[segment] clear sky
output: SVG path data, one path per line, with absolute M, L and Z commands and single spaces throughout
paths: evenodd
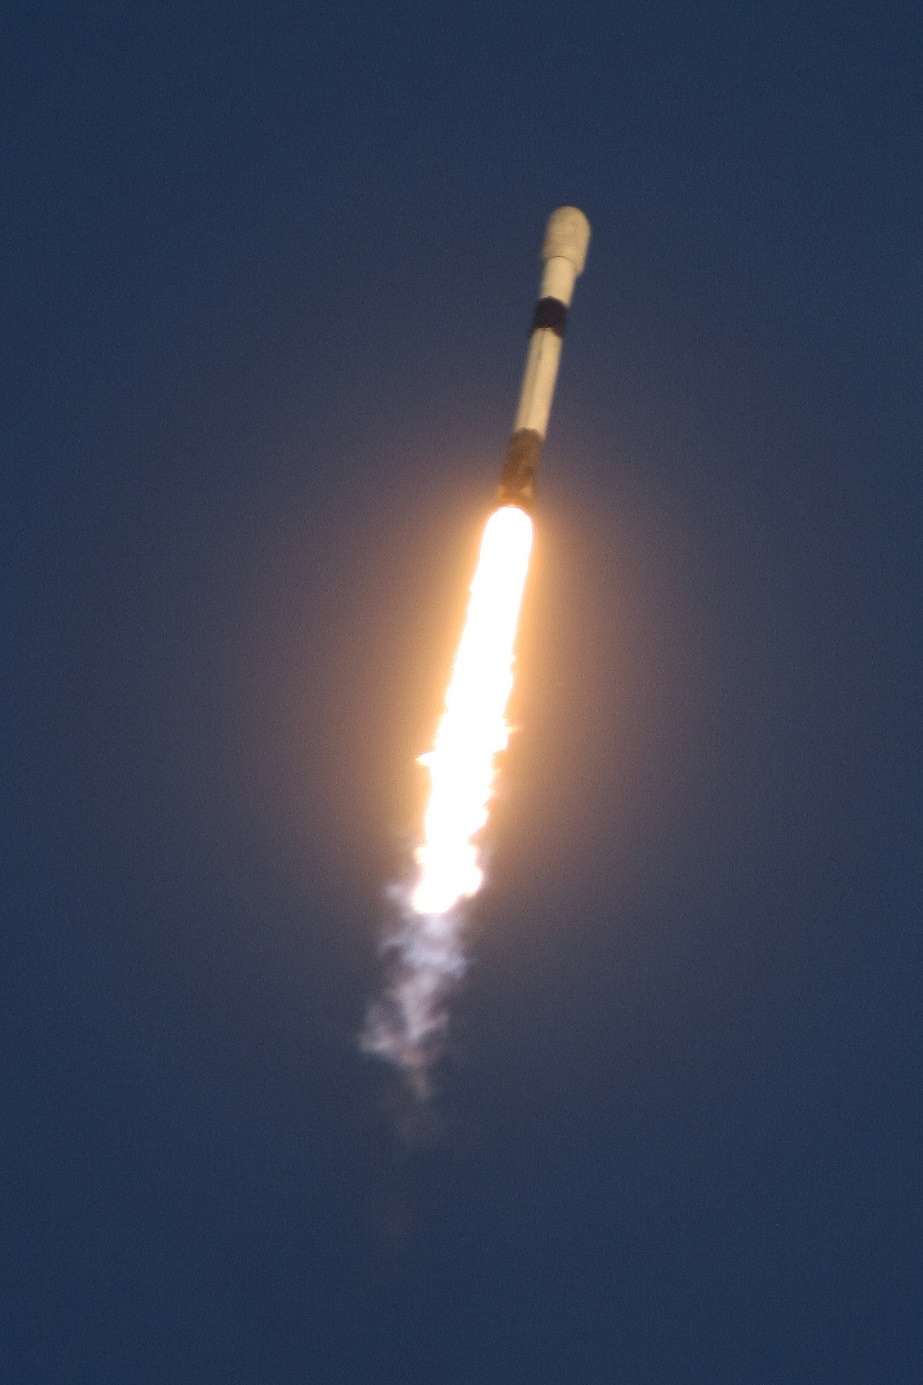
M 912 1385 L 922 1379 L 923 898 L 920 879 L 921 179 L 923 33 L 918 5 L 802 4 L 195 4 L 179 4 L 31 4 L 2 22 L 3 527 L 5 795 L 1 1024 L 2 1379 L 27 1385 L 334 1385 Z M 573 310 L 541 480 L 514 709 L 517 727 L 492 825 L 490 881 L 472 916 L 476 964 L 459 1002 L 439 1100 L 418 1120 L 355 1040 L 374 987 L 383 887 L 399 871 L 422 799 L 414 758 L 431 740 L 476 547 L 512 421 L 546 215 L 564 201 L 584 207 L 595 233 Z

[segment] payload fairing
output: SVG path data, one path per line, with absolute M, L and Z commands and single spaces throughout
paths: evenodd
M 546 433 L 562 347 L 564 329 L 576 279 L 584 268 L 590 237 L 590 226 L 583 212 L 573 206 L 564 206 L 554 211 L 548 221 L 541 257 L 545 264 L 539 295 L 532 322 L 529 348 L 517 414 L 498 489 L 498 504 L 514 504 L 529 511 L 534 497 L 535 472 Z

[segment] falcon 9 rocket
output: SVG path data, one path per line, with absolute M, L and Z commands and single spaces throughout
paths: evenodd
M 516 505 L 528 511 L 533 501 L 536 469 L 546 433 L 562 347 L 564 329 L 576 279 L 584 268 L 590 237 L 590 226 L 584 214 L 576 207 L 564 206 L 554 211 L 548 221 L 541 257 L 545 265 L 538 299 L 533 316 L 528 354 L 515 423 L 500 481 L 497 503 Z

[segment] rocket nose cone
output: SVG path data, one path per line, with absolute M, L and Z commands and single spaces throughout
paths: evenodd
M 556 257 L 564 258 L 570 262 L 579 276 L 585 265 L 590 237 L 590 225 L 584 213 L 574 206 L 563 206 L 554 211 L 548 221 L 541 257 L 544 261 Z

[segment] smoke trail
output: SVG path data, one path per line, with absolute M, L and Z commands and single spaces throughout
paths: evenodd
M 399 920 L 386 937 L 387 978 L 384 996 L 370 1006 L 361 1040 L 362 1049 L 388 1059 L 405 1073 L 420 1096 L 428 1094 L 430 1068 L 440 1052 L 447 1021 L 447 998 L 468 967 L 463 942 L 464 902 L 480 889 L 484 875 L 477 838 L 486 821 L 495 775 L 495 757 L 509 743 L 505 712 L 513 680 L 513 649 L 532 542 L 532 522 L 519 506 L 504 505 L 488 518 L 471 589 L 467 615 L 433 749 L 422 757 L 432 783 L 422 841 L 415 854 L 419 874 L 406 899 L 401 902 Z

